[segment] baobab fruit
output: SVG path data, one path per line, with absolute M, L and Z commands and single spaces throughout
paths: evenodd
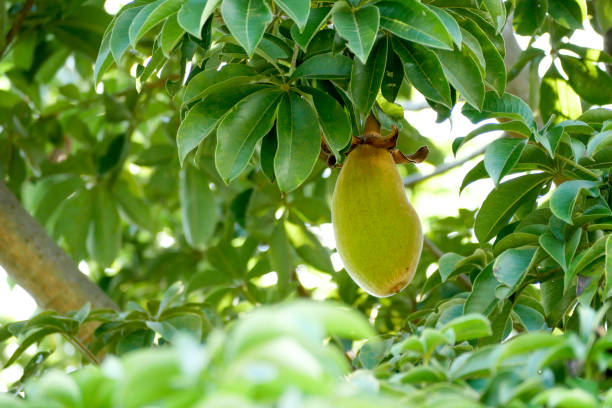
M 423 238 L 421 226 L 418 215 L 408 200 L 392 154 L 389 149 L 368 144 L 357 144 L 348 155 L 343 165 L 333 193 L 332 206 L 332 219 L 338 252 L 350 276 L 360 287 L 373 296 L 386 297 L 399 292 L 407 286 L 413 279 L 422 248 Z

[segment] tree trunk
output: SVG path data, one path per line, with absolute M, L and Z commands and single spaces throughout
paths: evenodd
M 44 229 L 22 206 L 4 183 L 0 180 L 0 263 L 10 276 L 32 296 L 41 308 L 54 310 L 63 313 L 80 309 L 85 303 L 90 302 L 93 308 L 107 308 L 118 309 L 112 300 L 95 284 L 80 272 L 72 260 L 49 236 Z

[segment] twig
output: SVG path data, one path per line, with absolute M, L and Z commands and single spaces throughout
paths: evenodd
M 424 236 L 423 241 L 424 247 L 425 247 L 437 258 L 435 259 L 440 259 L 444 254 L 444 252 L 431 241 L 428 237 Z
M 432 172 L 428 174 L 419 174 L 413 175 L 406 177 L 403 181 L 405 187 L 410 187 L 429 179 L 435 177 L 448 171 L 454 168 L 458 167 L 475 158 L 483 154 L 487 146 L 484 146 L 471 154 L 461 159 L 451 162 L 443 164 L 439 166 Z
M 101 364 L 97 358 L 82 341 L 75 336 L 65 333 L 64 335 L 75 348 L 77 348 L 81 353 L 91 364 L 97 365 Z
M 0 50 L 0 59 L 3 57 L 6 51 L 9 47 L 12 41 L 16 36 L 21 28 L 25 19 L 29 13 L 34 4 L 34 0 L 26 0 L 26 1 L 16 17 L 11 28 L 7 34 L 3 46 Z
M 292 75 L 296 68 L 298 54 L 299 52 L 299 45 L 296 43 L 294 46 L 293 52 L 290 69 L 289 74 L 290 75 Z

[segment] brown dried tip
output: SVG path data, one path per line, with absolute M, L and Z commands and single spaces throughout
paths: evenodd
M 398 135 L 398 130 L 396 126 L 392 126 L 392 133 L 387 136 L 383 137 L 379 136 L 364 135 L 364 142 L 378 148 L 382 148 L 390 150 L 395 148 L 397 143 Z
M 429 151 L 427 146 L 421 146 L 414 154 L 406 155 L 398 149 L 394 149 L 390 150 L 393 158 L 396 164 L 415 163 L 419 163 L 424 161 L 428 155 Z
M 380 137 L 380 125 L 373 114 L 371 113 L 370 113 L 366 120 L 364 127 L 364 132 L 363 136 L 366 140 L 369 137 Z

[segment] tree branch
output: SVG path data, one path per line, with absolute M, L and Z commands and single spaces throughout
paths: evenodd
M 20 30 L 22 26 L 25 19 L 29 13 L 34 4 L 34 0 L 26 0 L 22 8 L 17 15 L 5 39 L 4 44 L 0 50 L 0 59 L 2 58 L 9 47 L 12 41 L 16 36 Z
M 486 145 L 471 154 L 461 159 L 451 162 L 443 164 L 439 166 L 432 172 L 428 174 L 417 174 L 406 177 L 403 181 L 405 187 L 411 187 L 424 181 L 437 176 L 446 172 L 454 168 L 458 167 L 475 158 L 483 154 L 486 149 Z
M 61 314 L 80 309 L 85 303 L 90 302 L 93 308 L 108 308 L 119 310 L 114 302 L 94 283 L 81 273 L 71 259 L 49 236 L 41 225 L 25 210 L 4 183 L 0 180 L 0 264 L 12 278 L 30 294 L 41 308 L 55 310 Z M 95 326 L 85 325 L 79 336 L 86 342 L 93 333 Z

